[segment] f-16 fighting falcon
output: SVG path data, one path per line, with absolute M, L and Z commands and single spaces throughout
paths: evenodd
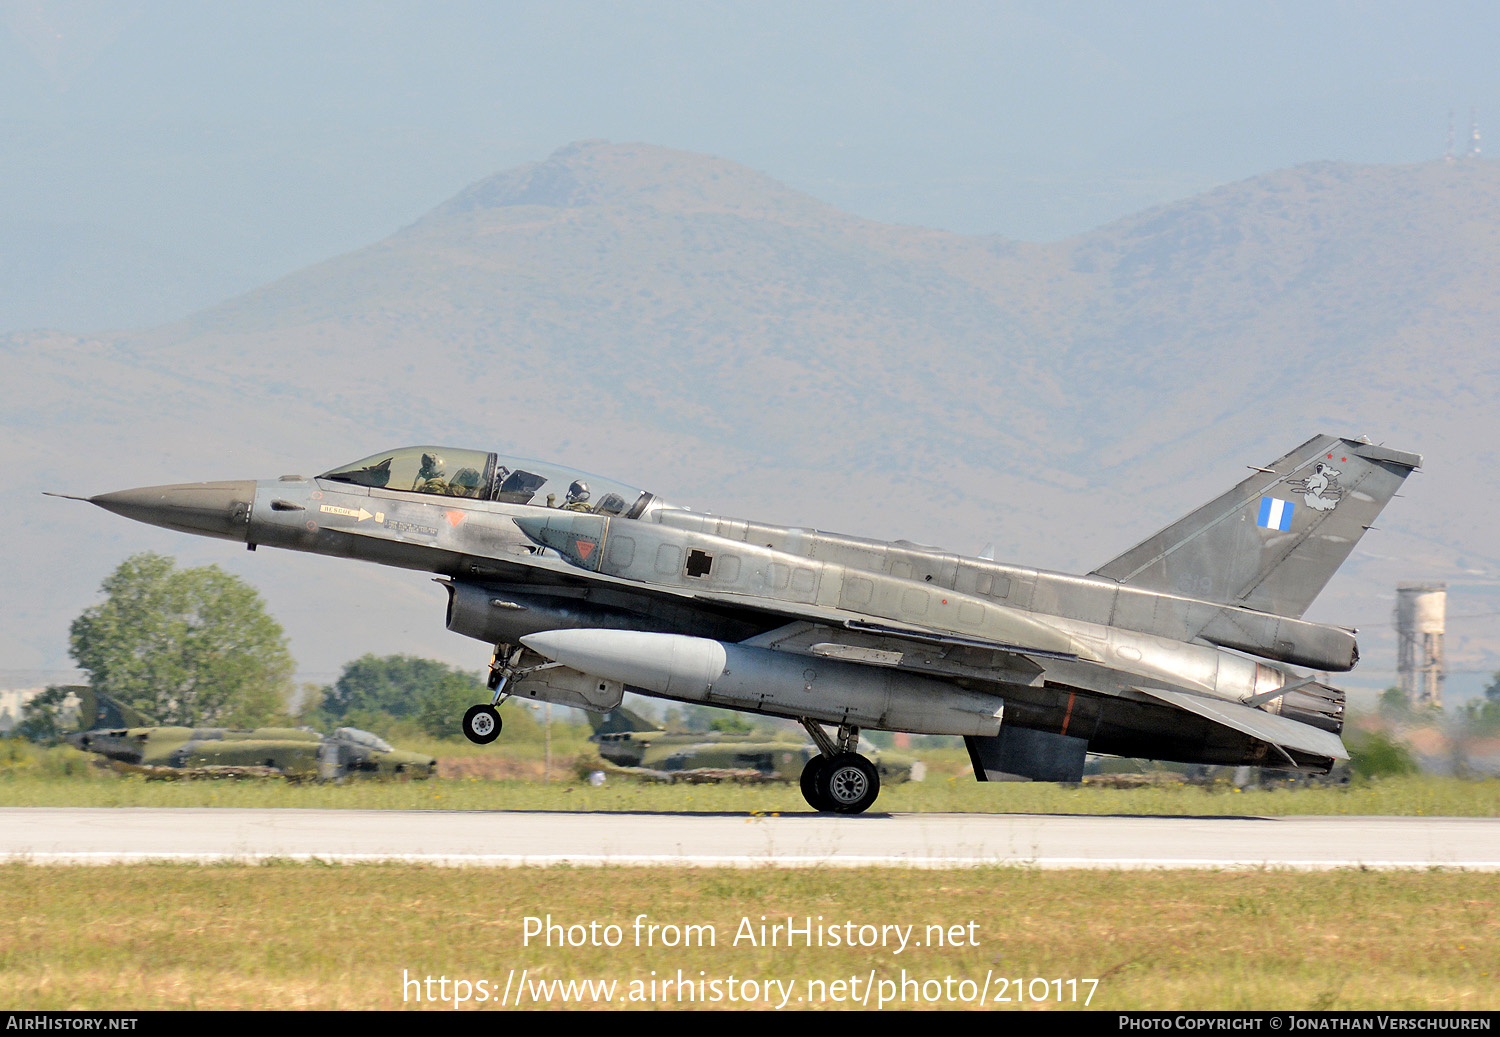
M 353 558 L 437 574 L 448 590 L 447 627 L 494 646 L 489 682 L 494 698 L 469 709 L 462 728 L 475 743 L 491 742 L 502 730 L 496 706 L 512 695 L 607 713 L 619 706 L 624 691 L 799 720 L 820 750 L 800 775 L 803 794 L 816 810 L 855 814 L 868 809 L 879 794 L 879 773 L 858 748 L 861 728 L 964 736 L 977 780 L 1080 781 L 1087 753 L 1324 773 L 1348 754 L 1341 742 L 1345 693 L 1291 667 L 1344 673 L 1358 662 L 1354 631 L 1300 618 L 1421 457 L 1359 440 L 1318 436 L 1084 577 L 1044 571 L 897 541 L 893 543 L 689 511 L 640 489 L 555 465 L 479 451 L 420 446 L 385 451 L 310 478 L 166 485 L 87 497 L 105 510 L 157 526 L 242 542 Z

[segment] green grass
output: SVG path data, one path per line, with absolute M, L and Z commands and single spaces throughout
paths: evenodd
M 405 782 L 350 781 L 340 785 L 259 780 L 155 782 L 79 763 L 73 774 L 49 773 L 41 768 L 0 770 L 0 805 L 61 807 L 108 806 L 494 810 L 776 812 L 804 812 L 808 809 L 796 786 L 777 783 L 753 785 L 649 785 L 613 777 L 602 787 L 592 787 L 559 764 L 553 783 L 515 780 L 445 779 Z M 1303 815 L 1500 816 L 1500 779 L 1464 780 L 1423 776 L 1403 776 L 1332 786 L 1237 790 L 1231 786 L 1167 785 L 1128 789 L 1020 783 L 984 784 L 965 777 L 886 786 L 876 807 L 883 812 L 950 812 L 1173 815 Z
M 320 866 L 277 862 L 266 865 L 58 867 L 0 865 L 0 1003 L 17 1010 L 320 1008 L 341 1010 L 431 1007 L 404 979 L 445 978 L 450 1002 L 454 980 L 485 981 L 497 997 L 507 978 L 616 980 L 622 997 L 631 982 L 670 978 L 796 981 L 789 1007 L 836 1006 L 829 986 L 807 1003 L 807 980 L 866 982 L 872 973 L 895 993 L 902 979 L 972 981 L 1021 980 L 1023 996 L 985 1008 L 1072 1008 L 1073 1002 L 1044 980 L 1098 979 L 1091 1009 L 1437 1009 L 1471 1011 L 1500 1008 L 1500 875 L 1439 873 L 1238 873 L 1048 872 L 1019 868 L 919 871 L 528 869 L 504 872 L 397 865 Z M 918 941 L 932 924 L 964 936 L 955 947 L 768 947 L 732 943 L 745 918 L 756 929 L 766 923 L 808 918 L 828 924 L 913 926 Z M 526 944 L 525 918 L 549 916 L 555 924 L 619 925 L 623 946 L 547 947 L 540 937 Z M 710 926 L 716 943 L 699 948 L 635 946 L 632 921 L 643 913 L 648 923 Z M 659 985 L 655 1007 L 680 1004 Z M 922 999 L 904 1007 L 966 1007 Z
M 453 778 L 406 782 L 289 783 L 275 780 L 153 781 L 112 771 L 94 756 L 63 746 L 42 749 L 14 739 L 0 739 L 0 806 L 199 806 L 381 809 L 574 810 L 756 812 L 805 812 L 808 808 L 795 785 L 776 783 L 749 785 L 649 785 L 614 776 L 597 789 L 580 779 L 572 763 L 579 753 L 593 753 L 583 725 L 555 724 L 552 782 L 541 783 L 542 729 L 524 712 L 506 727 L 515 728 L 516 742 L 477 747 L 461 739 L 435 739 L 411 732 L 398 744 L 452 763 L 524 768 L 524 779 Z M 921 752 L 928 765 L 928 780 L 883 787 L 876 809 L 888 812 L 933 812 L 1294 816 L 1299 815 L 1500 816 L 1500 778 L 1470 780 L 1414 774 L 1357 780 L 1345 785 L 1306 784 L 1240 790 L 1229 784 L 1189 785 L 1169 781 L 1130 789 L 1089 784 L 1070 787 L 1041 783 L 981 783 L 973 781 L 962 749 L 932 748 Z

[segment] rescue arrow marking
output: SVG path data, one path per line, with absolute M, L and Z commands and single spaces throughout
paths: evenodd
M 358 521 L 363 521 L 373 516 L 363 508 L 356 509 L 352 509 L 328 505 L 321 505 L 319 509 L 321 512 L 335 514 L 354 518 Z

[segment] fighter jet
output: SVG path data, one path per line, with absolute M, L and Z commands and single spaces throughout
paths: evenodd
M 427 778 L 435 772 L 436 760 L 429 756 L 395 749 L 376 735 L 353 728 L 338 728 L 328 737 L 310 728 L 262 728 L 247 730 L 211 727 L 159 726 L 126 705 L 86 687 L 74 690 L 80 699 L 80 721 L 95 724 L 64 737 L 79 750 L 104 755 L 119 770 L 159 777 L 277 776 L 300 780 L 314 778 L 333 780 L 357 776 Z
M 800 720 L 820 750 L 801 775 L 804 794 L 815 810 L 858 814 L 876 802 L 880 776 L 858 747 L 861 728 L 964 736 L 978 780 L 1080 781 L 1087 753 L 1324 773 L 1347 755 L 1341 740 L 1345 694 L 1297 666 L 1325 673 L 1352 670 L 1358 657 L 1354 630 L 1302 620 L 1305 611 L 1421 458 L 1361 440 L 1319 435 L 1089 574 L 1067 575 L 898 541 L 893 543 L 687 510 L 644 490 L 556 465 L 480 451 L 418 446 L 385 451 L 309 478 L 166 485 L 87 497 L 108 511 L 170 529 L 435 573 L 448 590 L 447 628 L 493 645 L 489 702 L 472 706 L 462 724 L 469 739 L 486 744 L 501 732 L 498 704 L 512 695 L 605 712 L 617 708 L 625 691 Z

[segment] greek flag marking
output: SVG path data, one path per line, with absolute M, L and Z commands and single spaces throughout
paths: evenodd
M 1272 497 L 1262 497 L 1257 522 L 1257 526 L 1284 531 L 1289 531 L 1295 504 L 1291 502 Z

